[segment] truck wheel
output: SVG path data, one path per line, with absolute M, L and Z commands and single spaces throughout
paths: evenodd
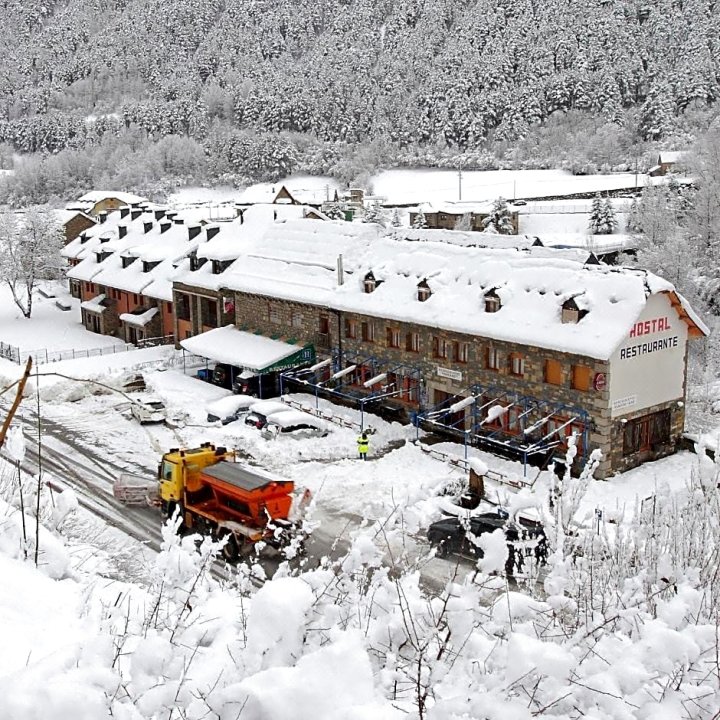
M 239 546 L 235 535 L 229 534 L 227 541 L 223 547 L 222 551 L 222 555 L 225 560 L 229 562 L 234 562 L 238 560 L 239 556 Z

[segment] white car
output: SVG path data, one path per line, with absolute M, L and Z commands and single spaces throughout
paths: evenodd
M 272 415 L 292 411 L 292 408 L 283 402 L 276 400 L 258 400 L 254 398 L 253 404 L 249 406 L 249 411 L 245 418 L 245 424 L 262 429 L 265 425 L 269 416 Z
M 164 422 L 166 419 L 166 409 L 165 405 L 161 400 L 153 398 L 150 398 L 134 402 L 131 406 L 131 414 L 141 424 L 149 423 Z
M 266 439 L 273 439 L 281 437 L 289 437 L 300 439 L 326 436 L 329 432 L 327 423 L 312 415 L 296 410 L 287 410 L 267 416 L 267 423 L 261 429 L 262 436 Z
M 223 426 L 238 419 L 245 413 L 246 413 L 251 405 L 257 403 L 257 399 L 246 395 L 230 395 L 209 403 L 206 407 L 208 422 L 220 422 Z

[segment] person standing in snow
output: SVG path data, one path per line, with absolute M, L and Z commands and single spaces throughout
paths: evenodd
M 366 432 L 364 430 L 357 439 L 358 454 L 361 459 L 366 460 L 369 447 L 369 440 Z

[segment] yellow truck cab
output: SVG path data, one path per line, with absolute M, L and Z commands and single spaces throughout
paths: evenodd
M 175 507 L 183 502 L 186 485 L 206 467 L 216 464 L 220 460 L 233 458 L 233 453 L 222 447 L 216 447 L 210 443 L 203 443 L 200 447 L 188 449 L 172 448 L 168 453 L 164 454 L 158 469 L 158 475 L 161 505 L 163 513 L 169 516 L 173 514 Z

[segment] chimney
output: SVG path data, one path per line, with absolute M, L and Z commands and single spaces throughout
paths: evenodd
M 154 216 L 156 220 L 159 220 L 165 216 L 166 212 L 164 209 L 156 209 L 154 212 Z
M 152 230 L 154 222 L 150 221 L 145 221 L 143 224 L 144 232 L 145 234 L 149 233 Z
M 209 240 L 220 232 L 220 228 L 216 226 L 211 226 L 206 228 L 206 234 L 207 240 Z
M 139 218 L 142 213 L 142 211 L 138 209 L 135 209 L 131 211 L 131 221 L 133 221 Z
M 127 225 L 119 225 L 118 227 L 118 231 L 119 237 L 120 239 L 124 238 L 127 234 L 128 229 Z
M 165 212 L 165 217 L 170 220 L 174 220 L 177 215 L 178 215 L 177 211 L 169 211 Z
M 341 253 L 337 259 L 337 282 L 338 286 L 344 285 L 344 279 L 343 258 Z
M 107 211 L 103 210 L 98 213 L 98 219 L 100 223 L 104 223 L 107 219 L 108 214 Z
M 188 240 L 192 240 L 199 235 L 202 229 L 200 225 L 195 224 L 188 226 Z
M 160 234 L 164 233 L 172 226 L 172 222 L 161 222 L 160 225 Z
M 130 214 L 130 208 L 127 206 L 122 206 L 120 209 L 120 218 L 122 219 L 126 217 Z
M 172 220 L 173 223 L 177 225 L 184 225 L 184 218 L 180 217 L 174 217 Z

